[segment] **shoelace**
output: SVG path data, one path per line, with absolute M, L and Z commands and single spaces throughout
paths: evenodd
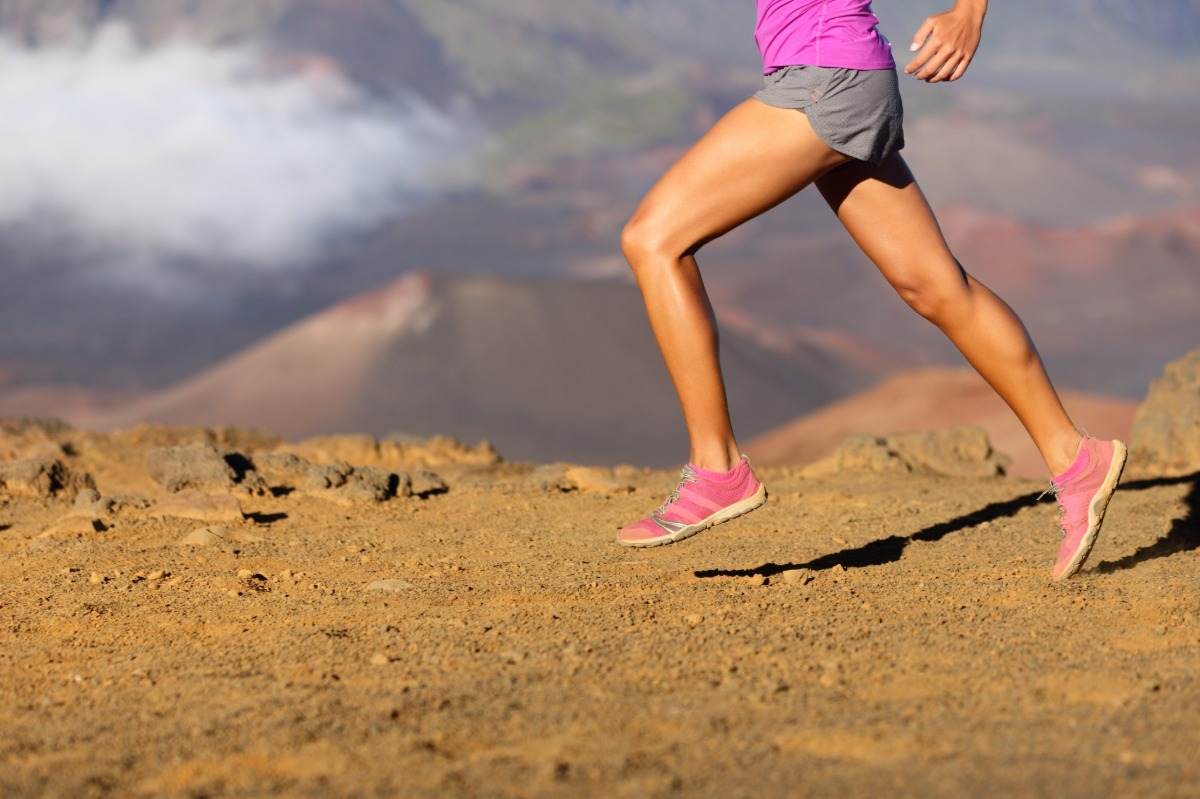
M 661 516 L 666 512 L 666 508 L 673 502 L 677 500 L 682 489 L 687 483 L 695 481 L 698 478 L 690 464 L 685 464 L 682 468 L 680 474 L 680 479 L 667 498 L 655 511 L 655 514 Z
M 1058 525 L 1060 533 L 1060 538 L 1065 537 L 1067 533 L 1065 523 L 1066 509 L 1059 499 L 1062 488 L 1051 481 L 1048 487 L 1039 494 L 1035 499 L 1039 500 L 1048 493 L 1053 495 L 1058 505 Z

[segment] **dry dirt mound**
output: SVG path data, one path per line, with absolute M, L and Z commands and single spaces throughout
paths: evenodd
M 815 478 L 793 469 L 757 467 L 770 492 L 764 507 L 676 546 L 636 552 L 615 545 L 616 529 L 659 503 L 678 477 L 677 471 L 508 462 L 448 463 L 436 468 L 441 484 L 418 492 L 420 466 L 322 462 L 285 450 L 237 431 L 145 431 L 104 436 L 44 425 L 11 433 L 58 447 L 64 467 L 94 475 L 95 489 L 37 495 L 0 493 L 0 796 L 766 797 L 819 796 L 1177 796 L 1200 780 L 1200 685 L 1194 668 L 1200 653 L 1200 486 L 1192 476 L 1128 479 L 1109 506 L 1107 526 L 1082 574 L 1059 586 L 1047 578 L 1058 542 L 1053 503 L 1036 501 L 1041 482 L 935 475 L 913 452 L 958 452 L 957 461 L 990 463 L 977 435 L 948 438 L 932 450 L 884 439 L 885 453 L 909 466 Z M 410 491 L 352 490 L 353 502 L 330 501 L 361 472 L 412 477 Z

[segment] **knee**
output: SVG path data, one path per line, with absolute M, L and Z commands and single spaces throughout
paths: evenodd
M 631 268 L 635 271 L 652 262 L 665 260 L 673 256 L 677 257 L 671 242 L 671 234 L 669 228 L 654 213 L 638 211 L 628 220 L 621 231 L 620 246 Z
M 904 281 L 896 285 L 897 294 L 919 315 L 940 327 L 953 324 L 954 320 L 968 312 L 971 300 L 970 288 L 965 281 L 953 280 L 923 280 L 918 279 Z

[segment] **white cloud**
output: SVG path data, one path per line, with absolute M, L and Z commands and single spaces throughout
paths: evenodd
M 467 147 L 461 127 L 442 113 L 416 100 L 395 104 L 364 97 L 330 70 L 272 70 L 263 56 L 251 47 L 212 49 L 184 41 L 144 50 L 123 27 L 109 26 L 82 47 L 35 50 L 0 41 L 0 223 L 63 219 L 76 234 L 142 269 L 180 259 L 223 262 L 260 269 L 278 269 L 306 262 L 329 238 L 365 228 L 401 211 L 406 203 L 435 189 L 435 168 Z

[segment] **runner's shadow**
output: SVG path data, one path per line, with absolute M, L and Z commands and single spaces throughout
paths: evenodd
M 745 569 L 707 569 L 694 571 L 695 576 L 702 578 L 752 576 L 772 576 L 788 571 L 803 569 L 815 571 L 826 570 L 839 565 L 846 569 L 876 566 L 898 561 L 906 547 L 914 541 L 936 542 L 948 535 L 983 523 L 1014 516 L 1021 510 L 1038 504 L 1039 493 L 1030 492 L 1008 500 L 990 503 L 975 511 L 944 522 L 937 523 L 906 536 L 894 535 L 818 557 L 803 563 L 768 563 Z M 1170 531 L 1159 541 L 1117 561 L 1100 563 L 1095 570 L 1105 573 L 1133 567 L 1142 561 L 1200 548 L 1200 472 L 1182 476 L 1144 479 L 1120 483 L 1120 491 L 1136 491 L 1156 487 L 1190 482 L 1193 486 L 1185 499 L 1188 508 L 1184 516 L 1174 522 Z
M 905 548 L 914 541 L 932 542 L 940 540 L 950 534 L 982 523 L 1013 516 L 1021 510 L 1037 504 L 1039 493 L 1031 492 L 1009 500 L 993 502 L 975 511 L 944 522 L 937 523 L 906 536 L 889 536 L 857 547 L 849 548 L 802 563 L 777 564 L 771 563 L 748 569 L 707 569 L 694 572 L 697 577 L 771 576 L 797 569 L 826 570 L 839 565 L 846 569 L 881 565 L 899 560 Z
M 1174 519 L 1168 532 L 1153 543 L 1139 548 L 1134 552 L 1116 560 L 1100 562 L 1095 568 L 1096 572 L 1106 574 L 1132 568 L 1143 562 L 1200 548 L 1200 470 L 1184 476 L 1147 479 L 1121 485 L 1121 490 L 1135 490 L 1182 483 L 1190 483 L 1190 489 L 1183 499 L 1185 507 L 1183 515 Z

